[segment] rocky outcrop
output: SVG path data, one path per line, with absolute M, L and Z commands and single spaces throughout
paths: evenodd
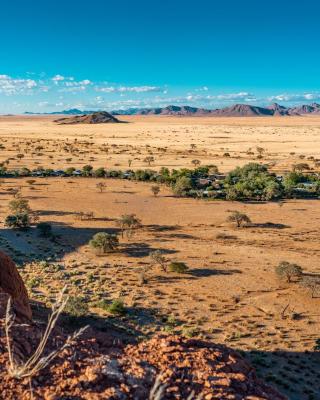
M 98 339 L 94 331 L 77 340 L 76 344 L 58 356 L 50 366 L 42 371 L 38 377 L 34 377 L 33 382 L 37 382 L 34 392 L 35 399 L 53 399 L 72 398 L 82 400 L 116 399 L 123 400 L 135 399 L 140 400 L 150 399 L 149 395 L 157 380 L 163 388 L 162 396 L 156 397 L 162 400 L 184 399 L 188 398 L 210 400 L 244 399 L 261 400 L 287 400 L 287 398 L 258 378 L 253 368 L 236 352 L 222 345 L 196 339 L 188 339 L 177 336 L 156 336 L 149 340 L 119 348 L 119 339 L 108 344 Z M 0 393 L 4 394 L 6 400 L 29 400 L 28 381 L 22 382 L 18 385 L 9 377 L 5 368 L 8 356 L 0 351 Z M 51 351 L 64 338 L 56 331 L 54 341 L 49 343 L 47 351 Z M 31 339 L 39 336 L 34 325 L 27 335 Z M 0 349 L 3 342 L 0 336 Z
M 29 303 L 28 294 L 22 279 L 17 269 L 15 264 L 9 256 L 2 252 L 0 252 L 0 318 L 3 317 L 8 299 L 9 295 L 12 299 L 13 307 L 16 315 L 18 319 L 23 320 L 31 320 L 32 316 L 31 308 Z
M 104 111 L 102 112 L 98 112 L 87 115 L 73 116 L 75 117 L 66 118 L 62 118 L 55 120 L 56 123 L 63 124 L 92 124 L 113 123 L 118 123 L 122 122 L 120 121 L 115 117 L 109 113 Z

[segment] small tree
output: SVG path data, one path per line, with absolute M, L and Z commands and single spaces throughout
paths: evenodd
M 155 161 L 154 157 L 152 156 L 147 156 L 146 158 L 145 156 L 144 162 L 145 162 L 149 165 L 147 166 L 151 166 L 151 163 Z
M 135 214 L 126 214 L 121 216 L 117 223 L 121 230 L 121 234 L 123 238 L 125 233 L 128 239 L 129 238 L 133 235 L 134 231 L 142 226 L 141 221 L 137 218 Z
M 8 215 L 5 220 L 5 225 L 10 228 L 17 229 L 21 229 L 21 230 L 29 228 L 31 224 L 30 217 L 28 213 L 17 213 L 13 215 Z
M 228 216 L 227 221 L 230 222 L 235 223 L 238 228 L 248 224 L 251 223 L 251 219 L 245 214 L 238 211 L 234 211 L 231 215 Z
M 256 149 L 258 153 L 260 158 L 261 158 L 263 154 L 265 151 L 265 149 L 261 147 L 257 146 Z
M 167 270 L 167 261 L 160 250 L 157 250 L 152 252 L 149 255 L 151 259 L 154 264 L 158 264 L 165 273 Z
M 100 192 L 101 194 L 104 190 L 105 192 L 106 186 L 105 182 L 98 182 L 96 185 L 97 189 L 101 191 Z
M 187 192 L 191 189 L 192 189 L 192 182 L 190 178 L 185 176 L 180 176 L 176 181 L 176 182 L 173 187 L 173 191 L 175 195 L 180 197 L 186 195 Z
M 11 200 L 9 203 L 9 208 L 12 213 L 15 214 L 20 213 L 18 214 L 26 213 L 30 213 L 31 211 L 28 200 L 20 198 L 16 198 L 18 199 Z
M 309 167 L 308 163 L 300 163 L 293 165 L 293 171 L 297 172 L 301 172 L 305 170 L 310 170 L 310 165 Z
M 294 263 L 290 263 L 286 261 L 281 261 L 278 266 L 275 267 L 275 272 L 280 279 L 286 279 L 287 282 L 290 283 L 292 282 L 292 278 L 300 278 L 302 275 L 302 268 L 298 265 Z
M 104 232 L 100 232 L 95 234 L 91 240 L 90 239 L 89 245 L 98 252 L 98 253 L 103 254 L 116 250 L 119 244 L 119 241 L 117 235 Z
M 307 276 L 303 278 L 300 284 L 303 287 L 310 291 L 312 299 L 313 298 L 314 298 L 316 294 L 320 289 L 320 279 L 314 276 Z
M 184 273 L 188 270 L 188 266 L 183 262 L 177 261 L 172 261 L 169 265 L 169 271 L 172 272 L 180 273 Z
M 82 169 L 82 175 L 85 176 L 91 176 L 92 174 L 93 167 L 90 165 L 85 165 Z
M 151 190 L 154 196 L 156 197 L 160 192 L 160 186 L 156 185 L 152 185 L 154 186 L 151 186 Z
M 191 162 L 194 166 L 196 169 L 201 163 L 201 161 L 197 159 L 192 160 Z
M 24 158 L 24 154 L 20 153 L 19 154 L 18 153 L 16 157 L 20 160 L 23 158 Z

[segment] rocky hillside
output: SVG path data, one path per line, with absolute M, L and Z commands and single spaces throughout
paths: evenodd
M 57 123 L 60 124 L 91 124 L 112 123 L 118 123 L 122 122 L 120 121 L 115 117 L 109 113 L 104 111 L 100 111 L 102 112 L 98 112 L 87 115 L 87 114 L 78 116 L 80 115 L 66 118 L 60 118 L 54 121 Z
M 310 114 L 313 115 L 320 115 L 320 105 L 316 103 L 308 105 L 304 105 L 293 107 L 286 107 L 275 103 L 266 107 L 260 107 L 247 104 L 237 104 L 227 107 L 213 110 L 195 107 L 185 106 L 177 106 L 171 105 L 166 107 L 160 108 L 133 109 L 125 110 L 112 111 L 112 115 L 161 115 L 190 116 L 205 116 L 228 117 L 241 117 L 274 116 L 294 116 Z
M 224 346 L 195 339 L 187 339 L 179 336 L 161 335 L 139 343 L 133 342 L 126 345 L 121 341 L 121 336 L 112 331 L 100 332 L 90 329 L 80 338 L 63 351 L 50 365 L 31 378 L 32 390 L 28 378 L 19 380 L 12 378 L 8 372 L 8 355 L 4 330 L 4 309 L 8 294 L 13 295 L 16 313 L 24 318 L 25 322 L 31 317 L 26 290 L 14 264 L 7 256 L 0 253 L 0 290 L 1 294 L 0 335 L 0 392 L 3 399 L 10 400 L 30 400 L 30 389 L 33 399 L 59 400 L 63 398 L 91 400 L 106 399 L 159 399 L 230 399 L 285 400 L 286 398 L 257 378 L 255 371 L 238 353 Z M 36 322 L 16 324 L 11 328 L 10 339 L 13 344 L 15 359 L 22 363 L 33 353 L 45 328 L 45 321 L 41 322 L 38 317 Z M 67 336 L 63 328 L 58 326 L 54 329 L 44 354 L 49 353 L 63 344 Z

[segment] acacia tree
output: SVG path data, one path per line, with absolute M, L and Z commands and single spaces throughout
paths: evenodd
M 99 232 L 94 235 L 92 239 L 90 240 L 89 245 L 99 253 L 102 254 L 116 250 L 119 244 L 119 240 L 117 236 L 117 235 L 104 232 Z
M 123 238 L 125 233 L 128 239 L 133 236 L 135 230 L 141 227 L 142 226 L 141 221 L 137 218 L 135 214 L 124 214 L 118 219 L 117 224 L 120 227 L 121 231 L 121 235 Z
M 293 171 L 303 172 L 305 170 L 310 170 L 310 165 L 309 167 L 308 163 L 299 163 L 294 165 L 293 166 Z
M 234 211 L 231 215 L 228 216 L 227 221 L 230 222 L 235 223 L 238 228 L 239 228 L 248 224 L 251 223 L 251 219 L 245 214 L 238 211 Z
M 151 190 L 154 196 L 156 197 L 160 192 L 160 187 L 157 185 L 153 185 L 152 187 L 151 185 Z
M 286 261 L 281 261 L 278 266 L 275 267 L 275 272 L 280 279 L 286 279 L 287 282 L 290 283 L 292 282 L 292 278 L 300 278 L 302 275 L 302 271 L 303 273 L 301 266 L 298 265 L 294 263 L 290 263 Z
M 105 182 L 98 182 L 96 185 L 97 189 L 101 191 L 100 192 L 101 194 L 104 190 L 105 192 L 106 186 Z
M 167 261 L 160 250 L 158 250 L 151 252 L 149 255 L 153 263 L 160 266 L 163 271 L 166 272 L 167 270 Z
M 201 161 L 197 159 L 192 160 L 191 162 L 194 166 L 195 168 L 199 166 L 201 163 Z
M 20 213 L 30 213 L 31 211 L 31 207 L 30 209 L 29 203 L 27 199 L 17 198 L 15 199 L 10 201 L 9 204 L 9 209 L 13 214 Z
M 310 291 L 311 295 L 312 298 L 316 297 L 315 295 L 320 289 L 320 279 L 314 276 L 307 276 L 303 278 L 300 284 L 302 286 Z
M 149 165 L 147 166 L 151 166 L 151 163 L 155 161 L 154 157 L 152 156 L 147 156 L 146 158 L 145 156 L 144 162 L 145 162 Z

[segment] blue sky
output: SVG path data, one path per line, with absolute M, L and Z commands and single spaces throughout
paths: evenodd
M 35 111 L 45 112 L 75 107 L 83 109 L 111 109 L 179 104 L 193 105 L 214 108 L 241 102 L 264 105 L 273 101 L 283 104 L 306 103 L 320 100 L 320 29 L 319 25 L 320 5 L 319 0 L 304 2 L 296 0 L 270 0 L 265 2 L 257 0 L 169 0 L 123 0 L 119 1 L 97 0 L 86 1 L 80 0 L 31 0 L 10 0 L 2 3 L 0 7 L 0 113 Z

